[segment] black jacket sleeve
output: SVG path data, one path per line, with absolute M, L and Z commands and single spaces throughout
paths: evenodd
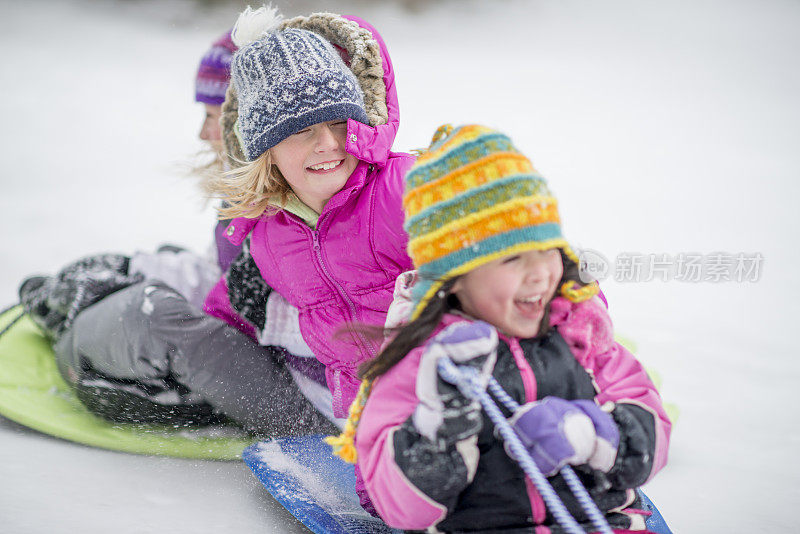
M 226 273 L 229 300 L 232 307 L 241 317 L 250 323 L 259 331 L 264 329 L 266 318 L 266 305 L 271 289 L 264 280 L 258 267 L 250 253 L 250 237 L 244 243 L 241 251 L 231 264 Z
M 620 429 L 620 442 L 615 463 L 607 476 L 613 487 L 620 488 L 633 488 L 642 485 L 651 473 L 654 459 L 656 434 L 654 417 L 652 413 L 634 404 L 618 403 L 611 414 Z

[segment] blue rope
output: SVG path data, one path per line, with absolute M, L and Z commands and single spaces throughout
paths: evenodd
M 438 370 L 443 379 L 455 385 L 469 398 L 477 399 L 481 404 L 510 450 L 512 456 L 534 484 L 552 514 L 565 531 L 570 534 L 585 534 L 584 529 L 576 522 L 536 464 L 500 410 L 478 381 L 479 377 L 477 370 L 466 366 L 459 368 L 449 358 L 441 358 L 438 363 Z M 598 531 L 603 534 L 614 534 L 605 518 L 570 466 L 564 466 L 560 472 L 570 488 Z M 493 377 L 489 377 L 488 389 L 512 412 L 519 408 L 519 404 L 511 398 Z

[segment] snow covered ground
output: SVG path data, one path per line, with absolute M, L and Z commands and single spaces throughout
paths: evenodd
M 426 146 L 435 127 L 444 122 L 481 122 L 506 130 L 546 177 L 560 201 L 565 231 L 576 246 L 598 251 L 612 263 L 612 274 L 603 284 L 618 331 L 637 341 L 640 358 L 663 375 L 662 395 L 682 410 L 673 434 L 669 466 L 645 488 L 677 532 L 797 532 L 795 507 L 800 503 L 800 418 L 793 404 L 800 371 L 793 335 L 800 312 L 794 268 L 798 264 L 800 136 L 800 3 L 789 1 L 500 0 L 480 2 L 441 2 L 413 14 L 364 2 L 287 2 L 287 16 L 319 9 L 360 14 L 381 30 L 393 54 L 403 121 L 396 149 Z M 195 65 L 211 39 L 235 20 L 234 8 L 200 14 L 188 1 L 115 3 L 85 1 L 4 3 L 0 7 L 0 113 L 3 117 L 0 210 L 0 302 L 13 302 L 19 280 L 33 272 L 50 272 L 79 255 L 95 251 L 149 249 L 167 240 L 201 250 L 208 246 L 214 217 L 181 167 L 201 145 L 195 138 L 203 111 L 192 99 Z M 40 435 L 0 418 L 0 526 L 8 533 L 213 533 L 300 532 L 304 530 L 266 494 L 242 464 L 150 458 L 92 449 Z M 741 253 L 763 257 L 756 281 L 616 281 L 614 274 L 629 275 L 622 260 L 635 254 L 668 254 L 670 262 L 681 253 L 726 259 Z

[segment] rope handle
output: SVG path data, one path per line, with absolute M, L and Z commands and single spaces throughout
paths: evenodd
M 6 325 L 0 332 L 0 337 L 7 333 L 14 325 L 22 319 L 25 314 L 24 310 L 21 310 L 16 317 L 12 318 L 11 322 Z M 13 304 L 1 310 L 0 311 L 0 315 L 4 315 L 21 304 Z
M 478 400 L 496 427 L 501 437 L 507 444 L 511 454 L 537 489 L 551 513 L 568 534 L 585 534 L 584 530 L 571 515 L 546 478 L 542 473 L 498 407 L 479 382 L 480 378 L 477 370 L 466 366 L 457 367 L 449 358 L 441 358 L 438 362 L 438 371 L 442 379 L 457 386 L 462 393 L 469 398 Z M 569 465 L 565 465 L 560 471 L 569 487 L 597 530 L 603 534 L 614 534 L 605 517 Z M 489 376 L 488 389 L 512 412 L 519 410 L 519 404 L 511 398 L 494 377 Z

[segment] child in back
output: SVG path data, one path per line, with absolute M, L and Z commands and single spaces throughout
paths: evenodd
M 201 59 L 196 76 L 195 87 L 195 101 L 204 105 L 205 116 L 198 137 L 205 142 L 212 155 L 211 162 L 196 170 L 203 180 L 205 188 L 209 187 L 208 183 L 214 176 L 226 167 L 224 159 L 225 151 L 220 123 L 222 106 L 230 81 L 230 62 L 238 47 L 232 42 L 231 31 L 227 31 L 213 42 Z M 214 242 L 217 261 L 223 273 L 227 268 L 242 248 L 233 245 L 225 238 L 224 231 L 229 221 L 220 220 L 215 227 Z
M 363 386 L 349 422 L 358 423 L 354 446 L 368 493 L 377 511 L 390 526 L 412 530 L 534 532 L 562 532 L 534 486 L 506 451 L 492 424 L 477 404 L 439 376 L 436 364 L 441 357 L 478 370 L 484 385 L 491 374 L 521 407 L 514 413 L 502 408 L 523 444 L 576 520 L 591 531 L 591 523 L 568 489 L 559 469 L 570 463 L 615 532 L 646 531 L 645 517 L 636 488 L 651 478 L 666 462 L 670 424 L 655 387 L 633 355 L 614 341 L 612 325 L 595 283 L 585 284 L 579 278 L 576 257 L 562 235 L 556 202 L 543 179 L 503 133 L 472 124 L 455 129 L 443 126 L 406 176 L 404 203 L 410 255 L 418 272 L 411 292 L 411 321 L 397 332 L 376 359 L 362 366 Z
M 157 351 L 151 331 L 145 331 L 138 340 L 121 334 L 123 317 L 137 305 L 120 296 L 148 288 L 148 280 L 158 280 L 180 295 L 188 307 L 200 310 L 207 294 L 240 250 L 224 238 L 224 225 L 218 221 L 214 241 L 209 254 L 197 254 L 175 245 L 161 245 L 156 252 L 137 251 L 129 255 L 108 253 L 86 256 L 65 266 L 54 276 L 34 276 L 25 280 L 20 289 L 20 298 L 25 310 L 52 341 L 58 366 L 81 400 L 96 414 L 116 422 L 150 422 L 163 423 L 218 420 L 209 405 L 168 379 L 169 350 Z M 210 172 L 220 172 L 223 166 L 223 150 L 219 118 L 230 78 L 229 65 L 236 47 L 231 41 L 230 30 L 216 38 L 200 59 L 195 78 L 194 101 L 203 105 L 204 119 L 198 135 L 211 156 L 206 164 L 193 169 L 199 178 L 206 178 Z M 135 326 L 129 325 L 125 333 L 138 331 Z

